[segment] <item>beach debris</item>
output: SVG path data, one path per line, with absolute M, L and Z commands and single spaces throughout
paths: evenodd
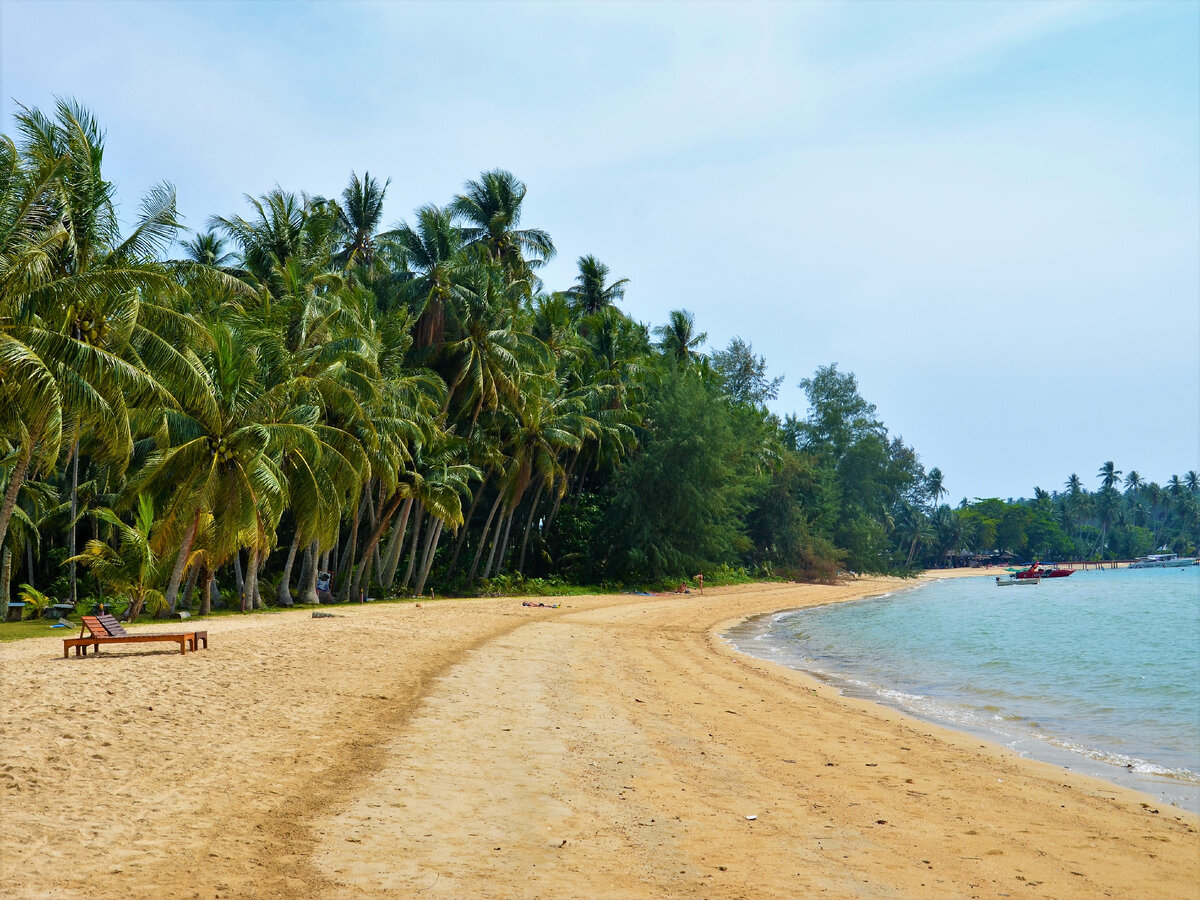
M 332 618 L 337 617 L 335 614 L 327 612 L 322 612 L 314 611 L 312 614 L 312 618 Z
M 757 819 L 759 817 L 756 815 L 747 815 L 746 814 L 745 819 L 749 821 L 753 821 Z

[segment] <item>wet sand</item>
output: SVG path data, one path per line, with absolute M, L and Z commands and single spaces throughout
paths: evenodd
M 56 637 L 0 645 L 0 822 L 0 896 L 119 898 L 683 897 L 736 898 L 1200 897 L 1200 819 L 1142 796 L 847 697 L 797 672 L 734 653 L 717 634 L 745 616 L 881 593 L 899 582 L 860 578 L 839 586 L 749 585 L 688 595 L 564 598 L 559 609 L 529 608 L 512 599 L 330 608 L 336 618 L 316 619 L 301 611 L 207 621 L 211 649 L 181 656 L 166 644 L 112 645 L 97 658 L 63 660 Z

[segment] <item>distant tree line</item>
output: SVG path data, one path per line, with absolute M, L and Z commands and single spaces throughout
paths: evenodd
M 828 365 L 801 382 L 811 405 L 806 416 L 777 417 L 766 408 L 781 385 L 746 340 L 706 355 L 706 337 L 684 309 L 652 329 L 620 309 L 630 285 L 592 255 L 580 255 L 574 284 L 551 291 L 537 273 L 557 251 L 549 234 L 521 223 L 526 186 L 506 170 L 486 171 L 443 206 L 428 205 L 389 229 L 380 220 L 389 182 L 354 174 L 338 199 L 273 190 L 247 199 L 249 214 L 213 217 L 198 234 L 181 229 L 170 184 L 152 188 L 127 232 L 119 227 L 114 186 L 103 177 L 104 136 L 93 116 L 72 101 L 60 101 L 51 114 L 23 107 L 0 147 L 0 601 L 121 597 L 131 615 L 188 607 L 203 613 L 217 600 L 243 608 L 374 596 L 506 589 L 523 579 L 647 584 L 706 571 L 831 579 L 840 568 L 881 573 L 914 567 L 930 559 L 942 478 L 884 426 L 850 374 Z
M 953 555 L 1005 551 L 1025 560 L 1106 560 L 1131 559 L 1157 552 L 1174 552 L 1184 556 L 1195 555 L 1200 544 L 1200 481 L 1194 469 L 1182 477 L 1174 474 L 1165 486 L 1145 480 L 1137 471 L 1121 472 L 1110 460 L 1099 467 L 1096 490 L 1088 491 L 1079 475 L 1072 473 L 1061 490 L 1049 492 L 1036 486 L 1033 498 L 1014 500 L 987 499 L 963 500 L 956 510 L 943 505 L 934 513 L 923 562 L 933 566 Z

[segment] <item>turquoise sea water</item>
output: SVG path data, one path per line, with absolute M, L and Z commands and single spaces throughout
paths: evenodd
M 1136 788 L 1200 813 L 1200 567 L 1179 569 L 1088 571 L 1026 587 L 997 587 L 991 577 L 940 580 L 868 600 L 776 614 L 743 624 L 725 635 L 739 650 L 813 673 L 838 685 L 844 692 L 892 705 L 910 714 L 980 734 L 1030 756 Z

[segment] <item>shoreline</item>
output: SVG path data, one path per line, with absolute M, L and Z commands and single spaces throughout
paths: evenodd
M 564 597 L 560 609 L 520 607 L 520 598 L 332 608 L 335 618 L 314 620 L 307 612 L 209 621 L 210 649 L 196 653 L 108 649 L 98 658 L 63 660 L 57 638 L 2 645 L 0 816 L 14 824 L 0 838 L 0 897 L 156 896 L 321 898 L 478 897 L 998 897 L 1039 884 L 1045 897 L 1193 898 L 1200 875 L 1200 818 L 1144 803 L 1143 795 L 1051 766 L 836 691 L 802 673 L 742 654 L 726 645 L 715 629 L 757 614 L 880 593 L 903 581 L 864 579 L 846 585 L 747 585 L 709 590 L 703 595 Z
M 808 668 L 801 662 L 790 662 L 754 652 L 743 639 L 753 639 L 768 632 L 775 620 L 788 614 L 819 608 L 805 607 L 772 611 L 723 624 L 718 633 L 736 652 L 802 673 L 818 683 L 832 687 L 843 697 L 870 702 L 920 721 L 989 742 L 1024 759 L 1045 763 L 1064 770 L 1103 780 L 1113 785 L 1141 793 L 1145 800 L 1174 807 L 1194 815 L 1200 815 L 1200 783 L 1160 773 L 1129 771 L 1115 762 L 1048 740 L 1039 740 L 1036 735 L 1017 735 L 980 723 L 953 718 L 913 708 L 887 695 L 888 683 L 857 682 L 850 675 L 829 673 Z M 862 603 L 885 599 L 892 595 L 918 589 L 931 581 L 949 578 L 988 576 L 990 571 L 962 570 L 960 574 L 946 574 L 936 571 L 925 572 L 919 583 L 853 599 L 845 602 Z

